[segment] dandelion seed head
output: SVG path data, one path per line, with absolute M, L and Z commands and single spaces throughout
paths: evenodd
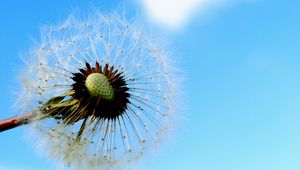
M 170 63 L 168 53 L 161 43 L 153 40 L 140 26 L 130 23 L 127 19 L 116 14 L 110 15 L 105 15 L 98 11 L 94 11 L 89 17 L 82 19 L 73 14 L 61 24 L 54 26 L 42 26 L 41 41 L 29 53 L 28 64 L 21 77 L 24 83 L 24 88 L 20 95 L 21 105 L 35 113 L 35 118 L 32 122 L 33 129 L 38 133 L 37 141 L 39 150 L 62 163 L 75 169 L 100 169 L 122 167 L 138 160 L 146 153 L 153 149 L 168 133 L 174 123 L 175 112 L 178 105 L 177 93 L 180 82 L 178 75 Z

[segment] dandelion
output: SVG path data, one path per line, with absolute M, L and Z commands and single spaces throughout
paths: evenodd
M 42 39 L 29 53 L 29 57 L 23 57 L 26 66 L 21 77 L 23 84 L 23 90 L 20 96 L 20 105 L 33 113 L 30 123 L 38 135 L 37 144 L 41 151 L 47 153 L 53 158 L 74 169 L 91 169 L 120 167 L 139 159 L 161 141 L 161 138 L 165 136 L 172 126 L 177 97 L 179 78 L 175 73 L 168 59 L 168 52 L 164 49 L 163 45 L 156 42 L 143 31 L 142 27 L 128 22 L 125 18 L 118 15 L 104 15 L 99 12 L 96 12 L 84 19 L 79 19 L 72 14 L 65 22 L 56 26 L 43 26 L 41 35 Z

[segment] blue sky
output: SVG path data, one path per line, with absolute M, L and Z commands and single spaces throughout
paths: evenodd
M 126 7 L 132 13 L 141 13 L 165 35 L 170 43 L 170 49 L 179 60 L 179 64 L 185 75 L 184 85 L 186 89 L 186 110 L 183 114 L 184 120 L 178 125 L 178 129 L 169 143 L 157 156 L 147 159 L 144 163 L 144 169 L 203 170 L 300 170 L 300 42 L 299 1 L 288 0 L 284 1 L 272 0 L 240 1 L 240 0 L 216 1 L 212 4 L 194 2 L 190 0 L 192 5 L 180 5 L 180 0 L 177 0 L 180 6 L 184 6 L 188 9 L 174 8 L 175 12 L 184 15 L 183 19 L 169 18 L 165 16 L 178 16 L 179 14 L 172 15 L 172 10 L 167 10 L 171 15 L 157 12 L 157 4 L 150 4 L 133 1 L 125 1 Z M 82 13 L 86 13 L 91 5 L 100 5 L 101 9 L 109 11 L 116 8 L 118 1 L 94 1 L 88 3 L 84 0 L 46 1 L 31 0 L 25 1 L 10 0 L 12 1 L 0 1 L 0 42 L 1 46 L 0 55 L 0 104 L 0 118 L 3 119 L 18 114 L 13 107 L 16 84 L 19 69 L 22 64 L 19 58 L 19 54 L 29 49 L 32 44 L 32 39 L 40 39 L 40 25 L 61 22 L 72 10 L 79 9 Z M 51 169 L 52 163 L 41 157 L 37 156 L 31 146 L 24 141 L 25 128 L 21 127 L 0 134 L 0 170 L 28 170 Z M 167 8 L 173 4 L 167 3 L 163 8 Z M 169 24 L 166 20 L 173 20 Z M 154 17 L 161 15 L 166 17 Z

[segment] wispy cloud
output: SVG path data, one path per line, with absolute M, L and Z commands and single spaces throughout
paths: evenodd
M 206 10 L 211 7 L 220 5 L 225 4 L 228 2 L 237 1 L 235 0 L 143 0 L 141 1 L 149 17 L 154 21 L 158 23 L 163 26 L 174 29 L 182 28 L 191 18 L 193 16 L 197 13 Z

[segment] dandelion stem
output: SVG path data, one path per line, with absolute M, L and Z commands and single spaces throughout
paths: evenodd
M 25 114 L 17 116 L 3 120 L 0 121 L 0 132 L 15 128 L 16 127 L 23 125 L 28 124 L 30 119 L 31 118 L 33 117 L 33 113 L 29 113 Z

